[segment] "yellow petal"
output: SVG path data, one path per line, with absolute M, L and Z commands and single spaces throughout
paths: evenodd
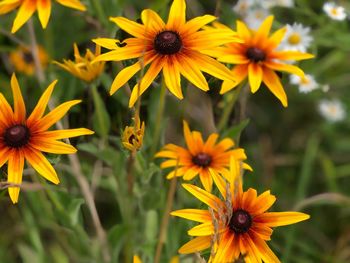
M 166 29 L 171 29 L 177 31 L 179 31 L 186 21 L 186 5 L 185 0 L 174 0 L 171 6 L 167 23 L 166 27 L 168 28 Z
M 13 123 L 14 119 L 14 115 L 11 107 L 3 95 L 3 94 L 0 93 L 0 112 L 2 116 L 0 116 L 1 123 L 6 126 L 10 125 Z
M 223 94 L 229 91 L 234 88 L 239 84 L 247 77 L 248 71 L 248 65 L 246 64 L 242 64 L 244 65 L 239 65 L 235 66 L 232 70 L 232 74 L 236 81 L 237 82 L 235 82 L 224 80 L 221 87 L 220 94 Z
M 138 23 L 132 21 L 126 18 L 122 17 L 111 17 L 110 20 L 115 23 L 122 29 L 133 36 L 137 38 L 144 38 L 146 37 L 145 33 L 146 29 L 145 26 Z
M 142 263 L 141 259 L 136 255 L 134 255 L 133 258 L 133 263 Z
M 248 67 L 248 77 L 251 90 L 252 93 L 255 93 L 259 88 L 261 84 L 263 75 L 263 71 L 260 65 L 256 63 L 250 63 Z
M 203 202 L 216 211 L 217 211 L 222 204 L 222 202 L 219 198 L 204 190 L 196 186 L 188 184 L 183 184 L 183 187 L 198 199 Z
M 256 33 L 254 37 L 254 43 L 260 43 L 267 38 L 270 32 L 271 27 L 274 19 L 274 16 L 270 15 L 263 21 Z
M 304 73 L 299 67 L 295 66 L 294 65 L 277 63 L 278 62 L 276 62 L 269 61 L 264 63 L 265 66 L 273 70 L 282 71 L 297 75 L 303 78 L 305 77 Z
M 260 253 L 259 253 L 264 262 L 275 263 L 280 263 L 279 259 L 277 257 L 274 253 L 268 246 L 266 243 L 266 242 L 256 235 L 251 235 L 252 241 L 255 246 Z
M 194 227 L 188 231 L 188 235 L 195 236 L 206 236 L 213 235 L 215 232 L 213 224 L 211 221 L 200 224 Z
M 158 14 L 152 10 L 150 9 L 146 9 L 142 11 L 141 15 L 141 19 L 147 31 L 151 31 L 155 34 L 159 33 L 162 30 L 164 30 L 165 24 Z
M 82 11 L 86 11 L 86 7 L 78 0 L 55 0 L 59 3 L 64 6 L 65 6 Z
M 229 54 L 227 55 L 226 55 L 218 57 L 218 61 L 226 63 L 235 64 L 247 64 L 249 63 L 249 59 L 247 57 L 240 54 Z
M 70 138 L 84 135 L 88 135 L 95 134 L 93 133 L 95 132 L 85 128 L 78 128 L 74 129 L 58 130 L 42 132 L 40 135 L 44 138 L 52 139 L 56 140 L 59 139 Z
M 222 196 L 223 196 L 226 200 L 227 190 L 229 190 L 227 186 L 227 182 L 214 170 L 210 168 L 209 167 L 209 171 L 212 178 L 215 184 L 219 190 Z
M 11 153 L 9 153 L 8 166 L 8 183 L 13 184 L 21 184 L 22 182 L 22 178 L 24 163 L 24 155 L 22 151 L 22 150 L 13 149 Z M 9 194 L 11 199 L 14 204 L 18 202 L 19 193 L 20 191 L 20 187 L 10 187 L 8 188 Z
M 178 251 L 179 253 L 184 254 L 189 254 L 201 251 L 206 249 L 210 247 L 211 245 L 211 237 L 207 237 L 197 237 L 188 242 L 181 247 Z
M 57 80 L 56 80 L 52 82 L 44 92 L 40 98 L 36 106 L 32 112 L 27 120 L 27 125 L 29 126 L 35 121 L 39 120 L 43 115 L 47 106 L 48 102 L 49 101 L 54 88 L 57 83 Z
M 287 29 L 288 28 L 284 27 L 274 32 L 269 39 L 269 41 L 267 41 L 268 46 L 263 46 L 271 50 L 276 48 L 280 44 L 284 37 Z
M 57 141 L 44 138 L 42 139 L 34 139 L 34 137 L 30 143 L 31 146 L 37 150 L 43 152 L 58 154 L 69 154 L 76 153 L 77 149 L 71 145 L 60 141 Z
M 173 95 L 180 99 L 183 99 L 183 96 L 180 84 L 180 76 L 179 67 L 177 61 L 170 56 L 168 56 L 167 62 L 164 64 L 163 71 L 164 80 L 167 87 Z
M 247 27 L 243 22 L 238 20 L 236 23 L 237 27 L 237 32 L 240 37 L 244 40 L 246 41 L 246 40 L 250 39 L 251 35 L 251 33 L 250 31 Z
M 4 1 L 0 2 L 0 15 L 5 14 L 15 9 L 21 4 L 21 0 L 2 0 Z
M 259 214 L 263 213 L 267 210 L 275 203 L 276 199 L 276 197 L 275 196 L 270 194 L 270 191 L 265 191 L 263 194 L 259 195 L 257 199 L 255 199 L 254 203 L 251 208 L 252 215 L 253 214 Z
M 112 49 L 117 49 L 119 48 L 117 44 L 118 43 L 120 43 L 120 41 L 116 39 L 104 38 L 99 38 L 91 40 L 96 44 L 107 49 L 114 50 Z
M 180 32 L 181 36 L 184 36 L 189 35 L 197 31 L 203 27 L 205 25 L 215 20 L 216 18 L 215 16 L 209 15 L 202 15 L 204 16 L 199 16 L 192 19 L 188 21 L 187 22 L 184 26 L 180 28 Z
M 146 89 L 150 86 L 153 81 L 157 76 L 163 67 L 165 61 L 163 58 L 159 57 L 154 60 L 146 73 L 142 78 L 140 82 L 140 84 L 136 84 L 133 89 L 131 95 L 129 102 L 129 107 L 132 107 L 140 96 L 144 93 Z
M 212 221 L 212 218 L 209 211 L 208 210 L 190 209 L 183 209 L 181 210 L 177 210 L 170 213 L 172 216 L 176 216 L 190 220 L 203 223 L 203 222 Z
M 99 61 L 120 61 L 128 59 L 138 58 L 139 57 L 143 54 L 145 53 L 145 47 L 143 46 L 128 46 L 128 45 L 124 47 L 121 47 L 112 51 L 108 52 L 98 56 L 94 61 L 94 62 Z
M 11 78 L 11 86 L 14 98 L 14 118 L 16 122 L 24 122 L 26 115 L 26 111 L 24 102 L 20 88 L 16 77 L 14 73 Z
M 199 174 L 200 180 L 206 191 L 211 192 L 212 190 L 213 180 L 211 176 L 210 175 L 209 171 L 206 169 L 202 169 L 202 170 Z
M 26 147 L 25 150 L 25 157 L 31 166 L 42 176 L 46 179 L 55 184 L 59 184 L 59 180 L 57 175 L 54 169 L 42 153 L 34 149 L 29 148 L 31 147 Z
M 281 102 L 284 107 L 286 107 L 288 106 L 287 97 L 279 78 L 275 72 L 267 68 L 263 68 L 263 81 L 269 89 Z
M 274 51 L 276 52 L 272 52 L 269 57 L 274 59 L 285 60 L 292 60 L 297 61 L 301 60 L 310 59 L 316 57 L 312 54 L 299 52 L 297 51 Z
M 14 33 L 24 25 L 22 24 L 25 24 L 33 14 L 36 9 L 36 2 L 31 0 L 24 0 L 20 7 L 16 17 L 13 24 L 12 28 L 11 33 Z
M 40 0 L 37 2 L 37 6 L 39 19 L 43 28 L 45 29 L 46 28 L 50 17 L 51 11 L 51 0 Z

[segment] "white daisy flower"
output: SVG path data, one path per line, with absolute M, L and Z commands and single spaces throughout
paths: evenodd
M 323 9 L 326 14 L 331 18 L 335 20 L 339 20 L 340 21 L 345 19 L 346 18 L 346 14 L 345 9 L 344 7 L 336 4 L 337 3 L 331 2 L 327 2 L 323 5 Z
M 260 27 L 261 23 L 271 14 L 268 11 L 268 10 L 261 8 L 255 8 L 257 9 L 249 10 L 247 15 L 243 18 L 244 22 L 247 24 L 250 29 L 256 30 Z
M 297 75 L 292 74 L 291 76 L 290 74 L 290 83 L 296 85 L 298 85 L 299 91 L 301 93 L 308 93 L 318 88 L 319 84 L 318 84 L 313 76 L 309 74 L 305 74 L 305 76 L 306 77 L 302 78 Z
M 283 50 L 287 50 L 305 52 L 310 45 L 313 39 L 313 38 L 310 34 L 310 27 L 305 27 L 301 24 L 295 23 L 292 25 L 287 24 L 287 27 L 286 25 L 287 30 L 284 38 L 279 47 Z
M 234 12 L 235 12 L 242 17 L 246 16 L 246 15 L 251 8 L 255 3 L 255 1 L 253 0 L 239 0 L 232 8 Z
M 321 100 L 318 106 L 319 111 L 322 116 L 328 121 L 333 122 L 337 122 L 345 119 L 346 115 L 346 113 L 343 105 L 339 100 L 335 99 L 331 100 Z

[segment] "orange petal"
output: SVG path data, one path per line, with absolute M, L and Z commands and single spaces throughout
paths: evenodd
M 234 253 L 232 253 L 237 245 L 235 243 L 235 238 L 234 234 L 228 231 L 222 235 L 219 242 L 218 243 L 218 247 L 214 257 L 210 262 L 215 263 L 230 262 L 234 262 Z
M 9 153 L 8 166 L 8 183 L 13 184 L 21 184 L 24 164 L 24 155 L 21 149 L 14 149 Z M 20 187 L 10 187 L 8 188 L 9 194 L 11 199 L 14 204 L 18 202 Z
M 27 120 L 27 125 L 30 126 L 31 126 L 32 123 L 38 120 L 42 117 L 44 113 L 46 108 L 49 101 L 54 88 L 57 82 L 57 80 L 56 80 L 52 82 L 44 92 L 40 98 L 36 106 L 32 112 Z
M 31 166 L 42 176 L 51 182 L 55 184 L 59 184 L 59 180 L 55 171 L 51 164 L 48 161 L 42 153 L 34 149 L 32 149 L 28 147 L 26 147 L 25 152 L 25 157 Z
M 260 256 L 263 260 L 264 262 L 275 263 L 280 263 L 279 259 L 277 257 L 274 253 L 268 246 L 265 241 L 256 235 L 251 235 L 251 237 L 252 241 L 259 252 Z
M 263 81 L 269 89 L 281 102 L 284 107 L 286 107 L 288 106 L 287 97 L 280 80 L 276 73 L 270 69 L 266 68 L 263 68 Z
M 210 207 L 216 211 L 217 211 L 220 206 L 222 205 L 222 201 L 217 197 L 206 191 L 196 186 L 188 184 L 183 184 L 183 187 L 198 199 L 205 203 Z
M 180 84 L 180 74 L 179 67 L 177 62 L 172 56 L 168 56 L 167 61 L 164 65 L 163 70 L 163 74 L 165 82 L 165 83 L 167 87 L 173 95 L 180 99 L 183 99 L 183 96 Z
M 14 73 L 11 78 L 11 86 L 13 94 L 14 100 L 14 118 L 16 122 L 20 122 L 20 123 L 24 122 L 26 115 L 26 111 L 24 102 L 20 88 L 16 77 Z
M 184 173 L 183 178 L 183 180 L 187 180 L 185 181 L 191 180 L 196 176 L 197 176 L 200 169 L 200 167 L 195 167 L 195 166 L 190 168 Z
M 247 77 L 248 71 L 248 65 L 246 64 L 242 64 L 244 65 L 238 65 L 233 68 L 231 73 L 236 81 L 237 82 L 227 81 L 225 80 L 222 85 L 220 92 L 220 94 L 223 94 L 227 92 L 235 87 L 239 84 Z
M 171 6 L 170 10 L 166 27 L 167 29 L 172 30 L 179 31 L 186 21 L 186 5 L 185 0 L 174 0 Z
M 43 28 L 45 29 L 46 28 L 50 17 L 51 11 L 51 0 L 38 0 L 37 5 L 39 19 Z
M 269 35 L 270 31 L 274 18 L 274 16 L 270 15 L 272 16 L 268 16 L 262 23 L 256 33 L 254 37 L 254 43 L 259 44 L 257 43 L 262 43 L 263 40 L 267 39 L 268 35 Z
M 241 21 L 237 20 L 236 24 L 237 26 L 237 32 L 238 34 L 245 42 L 251 38 L 251 33 L 247 26 Z
M 253 215 L 257 215 L 263 213 L 269 209 L 275 202 L 276 201 L 276 197 L 275 196 L 270 194 L 270 191 L 265 191 L 264 193 L 260 195 L 254 200 L 254 204 L 251 207 L 251 212 Z
M 269 213 L 264 213 L 260 215 L 257 215 L 254 219 L 254 221 L 258 222 L 263 223 L 270 227 L 275 227 L 293 224 L 302 221 L 306 220 L 310 218 L 310 216 L 306 214 L 298 212 L 267 212 Z
M 255 63 L 250 63 L 248 67 L 248 77 L 251 90 L 252 93 L 255 93 L 259 88 L 261 84 L 263 75 L 263 71 L 261 66 L 259 64 Z
M 3 94 L 0 93 L 0 114 L 1 112 L 0 119 L 1 125 L 8 126 L 14 123 L 14 115 L 11 107 L 7 101 L 4 97 Z
M 181 247 L 178 251 L 181 254 L 189 254 L 201 251 L 206 249 L 210 247 L 211 245 L 211 237 L 209 236 L 205 236 L 207 237 L 197 237 L 188 242 Z

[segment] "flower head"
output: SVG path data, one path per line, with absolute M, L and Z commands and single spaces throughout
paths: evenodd
M 319 86 L 319 84 L 318 84 L 313 76 L 309 74 L 305 74 L 305 75 L 302 79 L 300 76 L 292 74 L 291 76 L 290 74 L 290 83 L 296 85 L 298 85 L 299 91 L 301 93 L 308 93 L 318 88 Z
M 55 170 L 42 153 L 43 152 L 59 154 L 71 154 L 77 151 L 73 146 L 57 140 L 94 133 L 90 130 L 83 128 L 62 130 L 48 131 L 49 128 L 65 115 L 70 108 L 80 102 L 79 100 L 68 101 L 60 105 L 45 115 L 44 114 L 46 107 L 57 81 L 52 82 L 40 98 L 38 103 L 27 119 L 26 114 L 26 110 L 23 98 L 15 74 L 11 79 L 11 86 L 14 98 L 14 111 L 1 93 L 0 94 L 0 168 L 7 162 L 8 164 L 8 176 L 7 180 L 10 185 L 8 189 L 10 197 L 13 203 L 17 203 L 19 195 L 23 169 L 25 160 L 42 176 L 54 184 L 58 184 L 59 180 Z
M 145 124 L 143 121 L 141 126 L 141 122 L 140 119 L 137 115 L 134 119 L 134 126 L 126 126 L 123 132 L 122 139 L 122 143 L 124 147 L 131 151 L 135 151 L 139 150 L 142 146 L 143 142 L 143 138 L 145 129 Z
M 282 60 L 300 60 L 312 58 L 313 55 L 296 51 L 280 51 L 276 50 L 285 35 L 286 28 L 279 29 L 269 37 L 269 33 L 273 22 L 273 15 L 266 18 L 257 31 L 249 30 L 243 22 L 237 20 L 237 33 L 244 41 L 244 43 L 232 43 L 228 44 L 224 47 L 220 47 L 216 49 L 215 54 L 219 61 L 235 64 L 238 64 L 232 68 L 232 73 L 237 82 L 236 83 L 226 80 L 222 83 L 221 93 L 225 93 L 235 87 L 248 77 L 252 94 L 257 91 L 263 82 L 272 93 L 281 101 L 283 106 L 287 107 L 287 97 L 280 80 L 275 71 L 283 71 L 295 74 L 304 77 L 303 71 L 294 65 L 284 64 Z
M 345 19 L 347 15 L 346 16 L 345 8 L 342 6 L 338 5 L 334 2 L 325 2 L 323 6 L 323 10 L 328 16 L 334 20 L 338 20 L 340 21 Z
M 209 262 L 214 263 L 233 262 L 243 256 L 246 262 L 262 262 L 275 263 L 280 262 L 275 254 L 265 242 L 271 239 L 272 231 L 272 227 L 282 226 L 296 223 L 308 219 L 309 215 L 297 212 L 267 212 L 277 199 L 267 191 L 259 195 L 255 189 L 250 188 L 244 193 L 240 182 L 235 196 L 235 190 L 233 186 L 227 187 L 222 180 L 219 189 L 223 197 L 223 200 L 212 194 L 196 186 L 188 184 L 183 185 L 184 188 L 197 198 L 209 206 L 209 210 L 189 209 L 184 209 L 175 211 L 170 214 L 194 221 L 201 223 L 189 230 L 188 234 L 195 237 L 179 249 L 179 253 L 186 254 L 198 252 L 211 247 L 212 251 Z
M 287 25 L 287 30 L 284 38 L 282 42 L 281 43 L 280 48 L 283 50 L 287 50 L 305 52 L 310 45 L 313 39 L 313 38 L 310 34 L 310 29 L 309 27 L 305 27 L 301 24 L 295 23 L 292 25 Z
M 51 13 L 51 0 L 2 0 L 0 3 L 0 15 L 5 14 L 19 7 L 19 10 L 13 24 L 11 32 L 14 33 L 20 29 L 31 17 L 36 10 L 38 11 L 38 16 L 42 26 L 45 29 L 48 23 Z M 59 4 L 82 11 L 86 10 L 85 6 L 78 0 L 56 0 Z
M 164 146 L 163 150 L 157 153 L 156 157 L 170 158 L 161 164 L 161 168 L 175 167 L 176 169 L 172 171 L 167 175 L 167 179 L 171 179 L 175 176 L 182 176 L 184 180 L 191 180 L 198 175 L 199 175 L 202 184 L 207 191 L 211 191 L 213 182 L 212 174 L 211 171 L 217 172 L 225 176 L 228 172 L 228 169 L 230 165 L 230 158 L 241 161 L 245 160 L 246 156 L 244 150 L 240 148 L 233 149 L 234 145 L 234 141 L 229 138 L 225 138 L 216 144 L 219 135 L 215 133 L 211 134 L 205 142 L 203 141 L 201 133 L 197 131 L 190 131 L 188 124 L 184 120 L 184 135 L 187 146 L 187 149 L 173 144 L 168 144 Z M 243 168 L 251 170 L 250 166 L 246 164 L 243 164 Z
M 209 86 L 202 72 L 202 71 L 220 79 L 234 80 L 230 72 L 226 67 L 207 55 L 203 54 L 202 50 L 214 48 L 228 42 L 239 41 L 236 36 L 236 33 L 231 30 L 223 29 L 200 30 L 202 27 L 216 19 L 214 16 L 208 15 L 194 18 L 186 22 L 186 7 L 185 0 L 174 0 L 171 7 L 167 23 L 162 20 L 157 13 L 149 9 L 144 10 L 141 15 L 142 24 L 131 21 L 123 17 L 114 17 L 110 19 L 120 27 L 133 37 L 125 39 L 122 43 L 115 39 L 106 39 L 102 38 L 93 40 L 94 42 L 111 51 L 99 56 L 95 61 L 119 61 L 137 58 L 139 59 L 136 63 L 123 69 L 116 77 L 113 82 L 111 87 L 110 94 L 113 94 L 135 75 L 139 71 L 143 68 L 149 66 L 149 67 L 139 83 L 135 85 L 132 91 L 129 106 L 133 106 L 139 96 L 143 94 L 160 72 L 162 69 L 165 83 L 170 92 L 180 99 L 183 98 L 180 81 L 180 75 L 182 75 L 197 87 L 205 91 L 209 90 Z
M 103 72 L 104 68 L 105 62 L 101 61 L 100 62 L 92 63 L 95 58 L 101 54 L 101 47 L 98 45 L 96 45 L 95 54 L 88 48 L 84 57 L 81 56 L 78 47 L 76 43 L 74 43 L 74 55 L 75 61 L 68 60 L 64 59 L 62 64 L 54 60 L 54 63 L 78 78 L 88 83 L 94 80 Z
M 346 116 L 346 111 L 345 113 L 344 105 L 338 100 L 337 99 L 329 100 L 323 99 L 325 100 L 321 100 L 318 106 L 319 111 L 322 116 L 327 120 L 331 122 L 336 122 L 344 120 Z
M 17 72 L 20 72 L 30 76 L 34 74 L 35 70 L 35 65 L 31 50 L 27 47 L 21 46 L 9 54 L 9 59 L 11 63 L 14 67 Z M 48 63 L 48 56 L 46 52 L 43 47 L 39 46 L 37 46 L 37 50 L 39 58 L 40 63 L 42 68 L 46 68 Z

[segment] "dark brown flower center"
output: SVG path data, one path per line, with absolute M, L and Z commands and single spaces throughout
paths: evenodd
M 238 234 L 242 234 L 247 232 L 251 226 L 252 224 L 252 218 L 250 214 L 246 211 L 242 209 L 240 209 L 235 211 L 234 211 L 231 218 L 229 223 L 229 227 L 234 233 Z
M 22 55 L 23 60 L 28 64 L 30 64 L 34 62 L 34 59 L 31 53 L 29 52 L 23 52 Z
M 251 47 L 246 50 L 246 54 L 247 58 L 253 62 L 257 62 L 264 61 L 266 59 L 266 55 L 264 51 L 262 49 L 255 47 Z
M 202 153 L 202 152 L 192 157 L 192 162 L 197 165 L 202 167 L 206 167 L 209 166 L 212 160 L 211 156 L 205 153 Z
M 6 145 L 10 147 L 18 148 L 23 146 L 27 144 L 29 140 L 30 136 L 30 132 L 28 128 L 26 126 L 22 125 L 17 125 L 10 127 L 5 131 L 4 136 L 4 140 Z
M 157 52 L 163 55 L 169 55 L 174 54 L 180 51 L 182 47 L 182 41 L 178 33 L 177 33 L 173 31 L 165 31 L 158 33 L 154 40 L 154 47 Z

